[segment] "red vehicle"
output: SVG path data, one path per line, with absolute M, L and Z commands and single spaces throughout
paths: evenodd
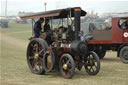
M 112 25 L 109 29 L 108 31 L 108 29 L 104 30 L 94 30 L 92 34 L 93 38 L 94 39 L 88 40 L 88 44 L 89 50 L 95 50 L 95 52 L 100 56 L 98 57 L 103 58 L 105 56 L 106 50 L 110 50 L 117 51 L 117 56 L 120 57 L 121 61 L 124 63 L 128 63 L 128 17 L 114 17 L 116 18 L 112 18 Z

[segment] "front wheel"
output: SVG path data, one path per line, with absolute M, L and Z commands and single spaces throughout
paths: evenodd
M 120 54 L 119 57 L 120 55 L 120 60 L 124 63 L 128 64 L 128 46 L 123 46 L 125 47 L 122 47 L 119 53 Z
M 86 71 L 89 75 L 96 75 L 100 70 L 100 60 L 98 56 L 95 52 L 91 51 L 90 51 L 86 59 L 86 62 L 84 66 Z
M 59 64 L 60 72 L 63 77 L 67 79 L 73 78 L 72 77 L 75 71 L 75 63 L 71 55 L 69 54 L 63 54 L 60 59 Z

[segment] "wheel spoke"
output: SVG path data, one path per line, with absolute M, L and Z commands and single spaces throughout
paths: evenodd
M 89 71 L 90 73 L 92 69 L 93 72 L 94 71 L 91 65 Z
M 38 68 L 36 69 L 39 71 L 41 71 L 41 65 L 37 65 Z
M 34 71 L 36 71 L 35 65 L 33 68 Z
M 43 51 L 44 52 L 43 48 L 42 50 L 40 50 L 38 54 L 40 55 Z
M 97 66 L 97 61 L 93 63 L 95 63 L 95 66 Z
M 43 60 L 40 56 L 38 59 L 38 64 L 41 65 L 42 65 Z
M 34 65 L 33 70 L 37 72 L 38 70 L 38 72 L 42 70 L 41 67 L 42 67 L 38 62 Z
M 68 58 L 67 57 L 63 58 L 65 59 L 65 65 L 68 60 Z
M 70 60 L 66 61 L 66 64 L 69 64 L 70 61 L 68 61 Z
M 33 70 L 36 71 L 36 64 L 32 63 L 35 64 L 33 66 Z
M 34 44 L 36 45 L 36 53 L 38 53 L 39 48 L 39 44 L 38 43 Z
M 97 68 L 96 64 L 94 67 Z
M 39 66 L 40 72 L 42 70 L 42 66 Z
M 37 63 L 35 59 L 33 59 L 32 66 L 34 67 L 36 64 Z
M 91 68 L 94 73 L 96 71 L 92 68 L 94 67 Z

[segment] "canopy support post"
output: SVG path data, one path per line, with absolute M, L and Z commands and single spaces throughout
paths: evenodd
M 35 21 L 36 20 L 32 19 L 32 38 L 34 35 L 34 25 Z
M 32 37 L 33 35 L 33 26 L 34 28 L 33 23 L 33 18 L 32 21 Z

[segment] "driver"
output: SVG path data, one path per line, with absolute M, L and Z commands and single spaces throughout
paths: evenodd
M 45 35 L 45 39 L 49 45 L 50 44 L 52 43 L 51 37 L 51 33 L 48 33 L 51 31 L 49 23 L 49 19 L 47 18 L 45 18 L 44 31 L 46 34 Z
M 127 20 L 121 24 L 121 27 L 123 30 L 128 29 L 128 21 Z
M 47 17 L 45 20 L 44 28 L 44 32 L 46 32 L 50 31 L 49 19 Z
M 42 38 L 46 40 L 46 41 L 50 41 L 51 40 L 51 36 L 49 32 L 50 30 L 49 19 L 47 18 L 45 18 L 45 21 L 43 33 L 40 35 L 40 38 Z

